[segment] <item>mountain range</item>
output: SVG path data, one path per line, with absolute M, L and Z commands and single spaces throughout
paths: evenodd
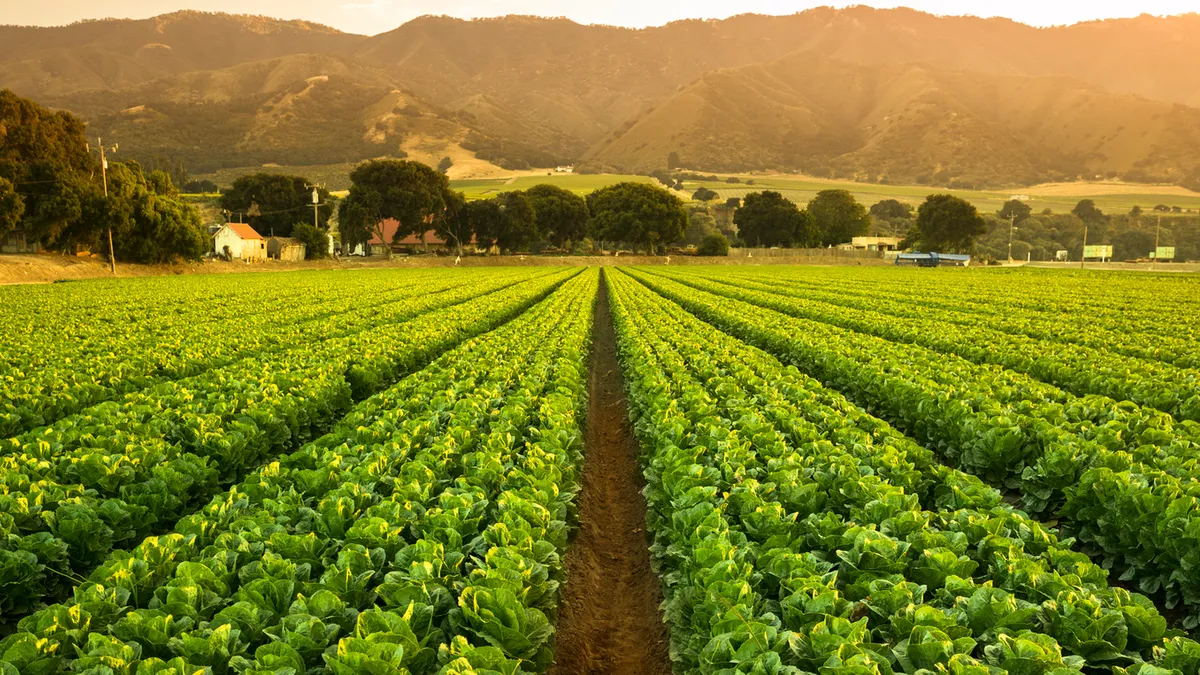
M 1040 29 L 1003 19 L 941 17 L 909 9 L 820 8 L 782 17 L 746 15 L 719 21 L 689 20 L 638 30 L 529 17 L 471 20 L 425 16 L 373 37 L 352 35 L 311 23 L 188 11 L 142 20 L 98 20 L 55 28 L 0 26 L 0 87 L 82 115 L 93 132 L 120 142 L 132 156 L 181 158 L 194 172 L 267 163 L 321 164 L 384 156 L 467 156 L 508 168 L 578 163 L 593 170 L 648 171 L 667 168 L 667 156 L 676 152 L 685 168 L 700 171 L 788 170 L 873 181 L 972 186 L 1014 185 L 1101 176 L 1200 187 L 1200 51 L 1189 48 L 1189 36 L 1200 32 L 1200 14 L 1099 21 Z

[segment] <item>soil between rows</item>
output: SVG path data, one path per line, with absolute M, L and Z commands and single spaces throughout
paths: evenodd
M 594 320 L 582 490 L 579 496 L 580 527 L 565 559 L 566 578 L 560 606 L 556 658 L 551 675 L 603 674 L 608 675 L 668 675 L 671 671 L 668 635 L 659 607 L 662 597 L 659 580 L 651 567 L 645 524 L 645 505 L 638 459 L 638 446 L 627 413 L 606 286 L 601 281 Z

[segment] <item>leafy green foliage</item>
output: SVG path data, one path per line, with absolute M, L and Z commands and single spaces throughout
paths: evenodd
M 737 226 L 739 235 L 748 245 L 765 247 L 778 246 L 812 247 L 819 241 L 815 220 L 809 212 L 800 209 L 792 202 L 784 198 L 779 192 L 763 191 L 747 195 L 735 213 L 733 221 Z
M 987 231 L 986 224 L 972 204 L 956 196 L 945 194 L 930 195 L 918 210 L 918 215 L 914 231 L 901 246 L 923 250 L 952 253 L 968 253 L 973 250 L 975 238 Z
M 559 248 L 564 248 L 570 243 L 579 241 L 587 236 L 589 215 L 587 203 L 583 197 L 562 188 L 548 184 L 540 184 L 523 191 L 535 210 L 537 227 L 543 237 Z
M 0 238 L 15 229 L 22 221 L 25 206 L 23 197 L 17 192 L 9 179 L 0 176 Z
M 256 173 L 240 177 L 234 181 L 231 188 L 222 194 L 220 203 L 223 210 L 248 216 L 246 221 L 264 236 L 291 237 L 296 224 L 300 222 L 310 222 L 313 208 L 312 195 L 309 179 L 299 176 L 264 173 Z M 326 229 L 334 210 L 329 198 L 329 191 L 323 188 L 317 188 L 320 202 L 318 209 L 318 226 Z
M 497 199 L 502 215 L 501 226 L 495 237 L 496 243 L 502 251 L 511 252 L 526 250 L 538 235 L 538 226 L 537 215 L 532 202 L 523 192 L 515 191 L 500 194 Z
M 329 257 L 329 233 L 307 221 L 298 222 L 293 228 L 291 236 L 305 245 L 305 258 L 309 260 L 322 259 Z
M 727 256 L 730 248 L 729 243 L 723 234 L 719 233 L 713 233 L 705 236 L 697 248 L 697 255 L 704 256 Z
M 849 242 L 853 237 L 867 234 L 870 224 L 870 219 L 865 208 L 847 190 L 831 189 L 819 191 L 807 205 L 807 210 L 814 222 L 821 246 L 829 246 Z
M 221 358 L 193 363 L 194 376 L 136 380 L 127 394 L 106 392 L 113 399 L 2 442 L 9 488 L 0 498 L 6 537 L 0 549 L 1 620 L 8 623 L 36 608 L 36 603 L 68 597 L 72 582 L 91 571 L 91 581 L 106 590 L 96 599 L 95 585 L 75 592 L 76 602 L 95 618 L 119 616 L 128 602 L 203 624 L 218 613 L 250 634 L 269 618 L 249 607 L 224 607 L 229 592 L 206 565 L 174 569 L 182 552 L 195 553 L 187 537 L 169 533 L 174 523 L 211 499 L 216 514 L 224 511 L 222 490 L 252 473 L 258 467 L 329 431 L 352 403 L 385 388 L 449 348 L 500 325 L 558 287 L 572 272 L 533 275 L 525 271 L 456 272 L 438 283 L 429 272 L 413 277 L 425 292 L 415 294 L 402 272 L 395 291 L 380 291 L 378 299 L 348 313 L 347 304 L 362 304 L 360 280 L 322 278 L 317 284 L 327 296 L 331 280 L 345 285 L 322 306 L 279 318 L 282 326 L 247 325 L 246 302 L 237 302 L 219 334 L 208 306 L 199 311 L 206 319 L 191 336 L 196 355 Z M 353 530 L 341 499 L 310 504 L 302 530 L 271 531 L 272 550 L 313 566 L 319 561 L 325 545 L 305 534 L 367 538 L 369 521 Z M 278 614 L 286 608 L 277 598 L 287 589 L 246 579 L 237 599 Z M 345 597 L 358 593 L 364 567 L 352 557 L 321 583 Z M 138 636 L 152 628 L 158 657 L 171 656 L 165 641 L 177 635 L 152 623 L 127 624 Z M 332 474 L 300 472 L 296 477 L 299 494 L 319 489 Z M 146 565 L 154 561 L 172 565 L 175 583 Z M 259 302 L 275 281 L 249 289 L 247 296 Z M 165 341 L 164 358 L 178 358 L 179 340 Z M 135 332 L 128 349 L 145 352 L 144 334 Z M 4 421 L 40 425 L 37 417 L 13 416 Z M 144 542 L 133 558 L 113 551 Z M 214 343 L 228 344 L 236 350 L 216 355 Z M 212 650 L 235 649 L 231 638 Z M 186 326 L 196 318 L 172 318 Z M 393 344 L 411 345 L 402 351 L 389 348 Z M 240 336 L 257 334 L 258 342 Z
M 1017 223 L 1023 223 L 1032 213 L 1032 207 L 1017 199 L 1011 199 L 1006 202 L 996 214 L 999 218 Z
M 1083 199 L 1072 209 L 1071 213 L 1089 225 L 1096 225 L 1101 223 L 1105 220 L 1105 215 L 1095 204 L 1093 200 L 1089 199 Z
M 825 386 L 736 338 L 760 345 L 886 411 L 886 399 L 918 400 L 896 384 L 913 361 L 888 355 L 887 367 L 853 381 L 836 377 L 881 348 L 881 340 L 844 349 L 829 330 L 669 280 L 660 267 L 610 275 L 619 348 L 635 424 L 643 448 L 653 555 L 663 575 L 673 652 L 683 670 L 706 672 L 809 672 L 854 666 L 853 673 L 998 672 L 1068 673 L 1113 667 L 1162 668 L 1187 662 L 1197 644 L 1172 632 L 1149 599 L 1107 584 L 1107 571 L 1072 548 L 1075 543 L 1000 501 L 1000 494 L 972 476 L 939 463 L 939 457 Z M 930 398 L 898 420 L 931 419 L 930 429 L 949 421 Z
M 403 160 L 371 160 L 358 165 L 351 173 L 352 184 L 349 194 L 340 206 L 339 219 L 343 244 L 351 248 L 370 239 L 374 233 L 382 238 L 381 221 L 390 218 L 399 222 L 396 237 L 425 232 L 445 208 L 450 190 L 446 176 L 419 162 Z
M 868 213 L 873 217 L 886 220 L 909 218 L 913 216 L 913 210 L 911 206 L 894 199 L 889 198 L 882 200 L 871 206 Z
M 687 214 L 680 199 L 664 189 L 647 184 L 626 182 L 600 189 L 588 195 L 587 201 L 591 218 L 590 228 L 597 238 L 609 241 L 622 242 L 652 252 L 659 247 L 678 241 L 682 236 L 687 226 Z

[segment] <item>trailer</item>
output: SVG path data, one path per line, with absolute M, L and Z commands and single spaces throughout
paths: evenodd
M 971 255 L 949 254 L 933 252 L 907 252 L 898 254 L 895 259 L 896 266 L 941 267 L 966 267 L 970 265 Z

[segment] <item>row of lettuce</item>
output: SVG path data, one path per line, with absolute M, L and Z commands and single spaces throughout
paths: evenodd
M 1178 275 L 1168 278 L 1065 276 L 1058 272 L 1015 271 L 968 277 L 955 275 L 948 269 L 928 280 L 898 275 L 891 269 L 854 270 L 855 274 L 811 270 L 765 271 L 753 269 L 732 268 L 712 277 L 733 281 L 766 282 L 776 291 L 802 291 L 802 296 L 841 306 L 875 311 L 907 320 L 936 316 L 939 320 L 963 326 L 985 326 L 1014 336 L 1035 338 L 1051 345 L 1077 345 L 1115 354 L 1192 369 L 1200 367 L 1200 325 L 1195 324 L 1186 308 L 1200 293 L 1195 281 Z
M 486 275 L 448 290 L 426 293 L 409 291 L 410 299 L 379 306 L 355 328 L 318 342 L 291 345 L 186 379 L 166 382 L 90 408 L 0 443 L 0 623 L 9 624 L 44 604 L 66 597 L 75 583 L 117 550 L 135 545 L 145 537 L 167 532 L 181 519 L 267 461 L 324 434 L 357 402 L 387 387 L 464 340 L 494 329 L 545 297 L 578 271 L 560 270 L 520 275 Z
M 94 282 L 73 284 L 58 292 L 6 292 L 0 352 L 0 438 L 11 437 L 107 401 L 166 382 L 192 377 L 216 368 L 245 367 L 238 362 L 351 333 L 388 320 L 398 320 L 397 311 L 420 312 L 422 306 L 410 302 L 415 290 L 432 306 L 442 299 L 433 297 L 476 285 L 486 276 L 500 284 L 517 276 L 517 272 L 453 272 L 390 270 L 366 276 L 361 272 L 329 272 L 290 276 L 286 284 L 273 275 L 259 275 L 219 285 L 207 278 L 171 279 L 175 284 Z M 367 286 L 379 287 L 365 294 Z
M 0 645 L 0 672 L 47 673 L 65 670 L 94 674 L 207 673 L 292 674 L 299 673 L 488 675 L 543 671 L 550 665 L 563 555 L 574 510 L 582 452 L 581 418 L 586 400 L 586 371 L 598 274 L 593 270 L 574 276 L 548 297 L 502 327 L 468 341 L 351 410 L 330 433 L 258 469 L 163 536 L 149 538 L 129 552 L 115 552 L 74 590 L 73 600 L 30 614 Z
M 646 285 L 721 329 L 777 355 L 807 373 L 839 389 L 859 405 L 890 422 L 956 466 L 996 486 L 1014 490 L 1027 510 L 1059 522 L 1084 551 L 1145 593 L 1158 594 L 1167 608 L 1183 607 L 1185 628 L 1200 626 L 1200 500 L 1198 447 L 1191 422 L 1172 424 L 1169 417 L 1132 404 L 1094 396 L 1077 397 L 1017 373 L 909 344 L 900 344 L 826 323 L 795 317 L 725 295 L 718 295 L 659 276 L 635 272 Z
M 1195 341 L 1200 338 L 1200 318 L 1180 308 L 1195 299 L 1199 283 L 1192 274 L 1132 275 L 1093 271 L 1023 269 L 1008 268 L 966 273 L 961 269 L 924 270 L 920 276 L 908 275 L 902 267 L 864 267 L 850 269 L 776 269 L 767 274 L 761 269 L 744 269 L 746 276 L 768 277 L 776 280 L 846 291 L 855 291 L 896 297 L 902 302 L 922 303 L 928 301 L 935 306 L 992 317 L 1017 315 L 1038 323 L 1048 319 L 1069 326 L 1091 325 L 1120 334 L 1126 331 L 1147 334 L 1163 333 L 1166 325 L 1176 330 L 1175 335 L 1189 338 L 1195 353 Z
M 689 297 L 697 292 L 656 282 L 661 296 L 627 275 L 609 276 L 620 355 L 636 431 L 643 447 L 652 552 L 662 576 L 677 672 L 697 673 L 954 674 L 1117 672 L 1191 675 L 1200 671 L 1200 645 L 1172 630 L 1148 598 L 1108 584 L 1108 573 L 1048 528 L 1001 501 L 1001 495 L 973 476 L 940 464 L 934 454 L 798 370 L 700 320 L 662 295 Z
M 1179 427 L 1175 432 L 1196 442 L 1200 437 L 1200 370 L 1180 367 L 1160 361 L 1112 353 L 1105 349 L 1059 341 L 1049 343 L 1038 337 L 1012 334 L 978 321 L 962 321 L 955 312 L 908 305 L 895 310 L 898 303 L 887 297 L 853 300 L 839 299 L 836 292 L 794 289 L 785 284 L 758 281 L 738 276 L 710 278 L 706 275 L 684 274 L 671 277 L 706 291 L 751 302 L 796 317 L 827 323 L 894 341 L 918 345 L 939 352 L 955 354 L 975 363 L 1000 365 L 1080 396 L 1096 395 L 1134 403 L 1149 409 L 1141 414 L 1151 416 L 1155 410 L 1165 413 L 1157 424 L 1163 428 Z M 1002 324 L 1005 317 L 998 315 L 993 323 Z

